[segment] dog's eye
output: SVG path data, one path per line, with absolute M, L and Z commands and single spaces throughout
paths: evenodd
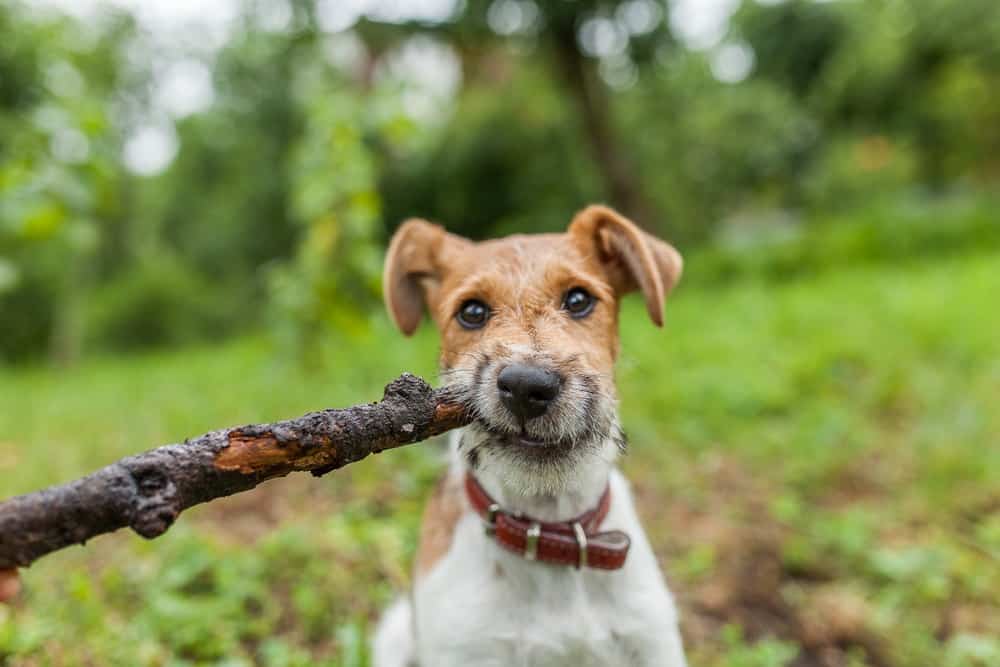
M 567 292 L 563 301 L 563 307 L 573 318 L 583 318 L 590 314 L 594 307 L 596 300 L 591 294 L 584 289 L 579 287 L 574 287 Z
M 467 329 L 477 329 L 484 326 L 490 315 L 490 309 L 484 302 L 474 299 L 464 301 L 457 312 L 456 318 L 461 326 Z

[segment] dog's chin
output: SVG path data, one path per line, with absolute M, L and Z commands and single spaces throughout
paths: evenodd
M 459 449 L 473 472 L 499 479 L 507 487 L 525 495 L 556 495 L 577 488 L 583 479 L 594 471 L 594 465 L 601 467 L 613 462 L 619 451 L 616 438 L 591 430 L 563 436 L 558 439 L 547 439 L 529 430 L 522 432 L 491 425 L 483 421 L 477 421 L 469 426 L 462 438 Z

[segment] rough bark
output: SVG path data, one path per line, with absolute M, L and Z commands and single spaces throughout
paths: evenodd
M 165 533 L 182 511 L 194 505 L 250 489 L 264 481 L 296 471 L 310 471 L 317 476 L 379 452 L 432 437 L 469 422 L 465 408 L 447 388 L 435 390 L 418 377 L 406 373 L 386 386 L 382 401 L 343 409 L 316 411 L 292 420 L 217 430 L 179 444 L 166 445 L 135 456 L 124 458 L 83 478 L 0 502 L 0 569 L 26 566 L 45 554 L 127 526 L 148 539 Z

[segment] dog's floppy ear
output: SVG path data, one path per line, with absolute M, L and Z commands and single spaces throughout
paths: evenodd
M 383 276 L 383 298 L 390 316 L 401 331 L 408 336 L 417 329 L 424 311 L 441 281 L 442 267 L 446 265 L 442 256 L 450 245 L 468 243 L 463 238 L 448 233 L 441 226 L 422 219 L 412 218 L 403 222 L 392 237 L 385 261 Z
M 568 233 L 586 248 L 595 253 L 606 268 L 613 287 L 620 295 L 639 288 L 643 293 L 649 316 L 658 327 L 663 325 L 663 302 L 680 278 L 683 266 L 682 257 L 673 246 L 643 231 L 631 221 L 606 206 L 592 205 L 579 212 L 569 226 Z

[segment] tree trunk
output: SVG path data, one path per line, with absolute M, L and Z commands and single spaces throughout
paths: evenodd
M 602 83 L 596 79 L 586 57 L 581 53 L 577 41 L 575 24 L 557 25 L 553 31 L 554 45 L 558 67 L 583 121 L 586 138 L 612 204 L 623 213 L 641 225 L 647 226 L 653 223 L 653 209 L 644 193 L 639 179 L 630 161 L 624 153 L 613 126 L 608 99 Z

